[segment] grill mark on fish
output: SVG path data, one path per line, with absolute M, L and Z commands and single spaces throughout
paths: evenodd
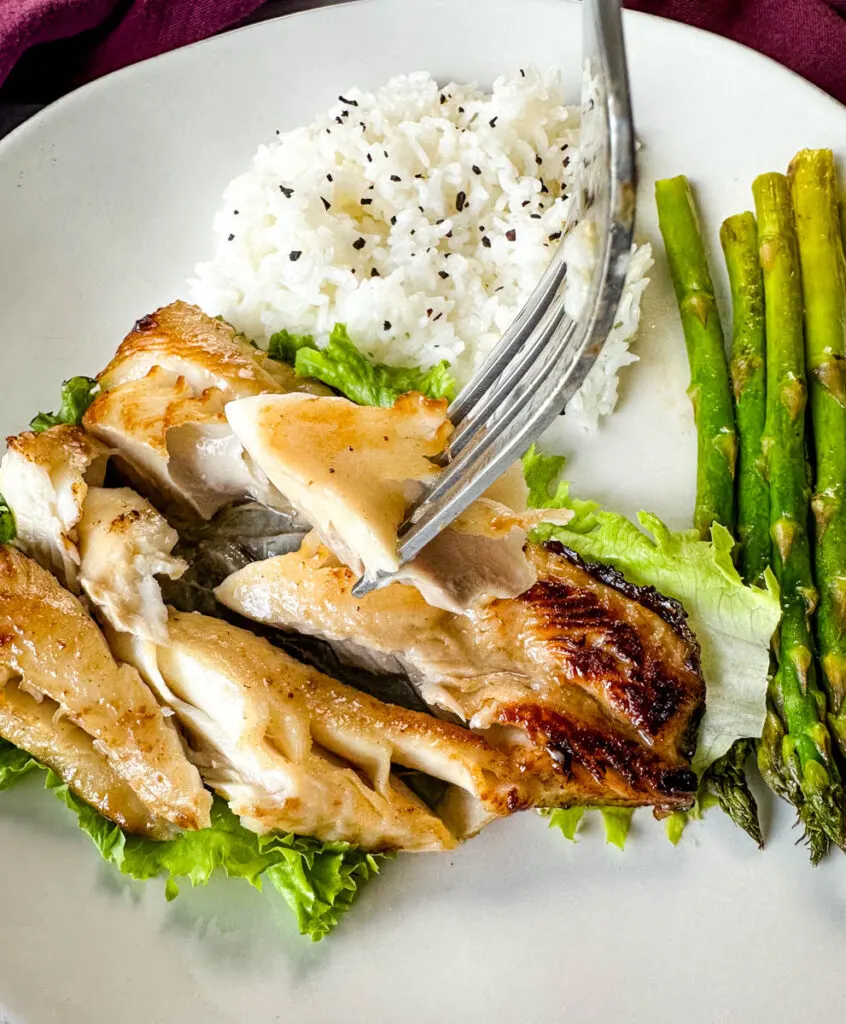
M 575 782 L 575 767 L 580 766 L 600 785 L 606 784 L 609 769 L 617 773 L 629 788 L 640 793 L 648 791 L 659 807 L 688 806 L 696 794 L 697 780 L 695 773 L 685 766 L 668 766 L 666 761 L 644 746 L 613 731 L 596 728 L 575 718 L 539 704 L 520 703 L 500 708 L 498 719 L 502 724 L 517 725 L 525 729 L 534 743 L 544 746 L 549 752 L 559 772 Z
M 609 701 L 641 730 L 653 737 L 677 714 L 685 700 L 685 695 L 678 686 L 648 655 L 632 624 L 612 619 L 594 594 L 556 580 L 547 579 L 539 581 L 519 599 L 531 608 L 537 623 L 536 632 L 543 643 L 563 656 L 577 677 L 600 679 Z

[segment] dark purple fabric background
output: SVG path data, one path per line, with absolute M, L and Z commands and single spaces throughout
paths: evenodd
M 71 40 L 63 63 L 70 84 L 80 82 L 164 51 L 192 42 L 236 24 L 262 6 L 262 0 L 0 0 L 0 84 L 5 80 L 26 52 L 29 65 L 35 63 L 38 75 L 48 76 L 57 46 L 39 48 L 39 44 L 56 44 L 61 40 Z M 629 7 L 679 20 L 725 35 L 769 55 L 846 103 L 846 0 L 626 0 Z M 49 52 L 51 59 L 38 65 L 39 54 Z

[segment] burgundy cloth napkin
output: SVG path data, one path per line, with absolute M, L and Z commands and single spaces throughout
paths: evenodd
M 117 68 L 213 34 L 242 20 L 262 5 L 262 0 L 0 0 L 0 83 L 5 79 L 24 52 L 41 44 L 76 37 L 79 50 L 74 50 L 73 80 L 82 82 Z M 846 103 L 846 0 L 626 0 L 629 7 L 683 21 L 724 35 L 770 55 Z M 49 76 L 48 65 L 42 71 Z

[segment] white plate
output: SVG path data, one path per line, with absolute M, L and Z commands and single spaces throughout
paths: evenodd
M 812 871 L 786 812 L 763 806 L 770 847 L 762 855 L 716 811 L 673 848 L 647 813 L 638 814 L 626 853 L 604 846 L 597 824 L 573 847 L 531 813 L 500 824 L 451 856 L 402 857 L 371 885 L 337 933 L 316 947 L 297 937 L 282 902 L 225 880 L 165 905 L 160 885 L 136 886 L 105 867 L 54 799 L 27 784 L 0 797 L 0 1002 L 13 1020 L 70 1024 L 181 1022 L 453 1022 L 716 1022 L 828 1018 L 846 991 L 842 960 L 846 875 L 839 857 Z M 194 262 L 210 252 L 210 222 L 225 183 L 248 162 L 258 142 L 312 117 L 352 83 L 374 87 L 396 73 L 425 68 L 440 77 L 490 81 L 506 68 L 561 62 L 577 95 L 580 37 L 578 8 L 561 0 L 375 0 L 261 24 L 110 76 L 60 102 L 0 144 L 0 326 L 4 432 L 19 430 L 36 410 L 54 407 L 61 378 L 99 369 L 136 317 L 181 294 Z M 801 146 L 837 145 L 846 134 L 846 109 L 763 58 L 714 37 L 643 16 L 628 15 L 626 25 L 641 155 L 640 235 L 656 243 L 652 180 L 683 171 L 695 181 L 712 244 L 721 218 L 750 205 L 749 183 L 758 172 L 781 168 Z M 570 468 L 580 490 L 628 513 L 647 506 L 680 526 L 689 520 L 693 492 L 694 450 L 684 351 L 663 261 L 659 255 L 638 348 L 643 361 L 625 373 L 621 410 L 590 442 L 580 442 Z

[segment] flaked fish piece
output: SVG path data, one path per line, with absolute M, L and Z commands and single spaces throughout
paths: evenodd
M 447 801 L 456 833 L 461 834 L 493 816 L 513 811 L 521 799 L 519 773 L 507 757 L 467 730 L 425 715 L 381 702 L 296 661 L 255 635 L 216 618 L 170 611 L 169 644 L 162 647 L 125 634 L 108 634 L 117 656 L 133 664 L 181 722 L 193 757 L 207 783 L 225 798 L 246 827 L 259 832 L 279 830 L 350 842 L 370 850 L 399 849 L 413 851 L 449 849 L 457 836 L 405 786 L 395 768 L 417 769 L 461 791 Z
M 38 434 L 29 432 L 8 439 L 9 449 L 0 464 L 0 477 L 8 488 L 2 492 L 16 517 L 16 545 L 56 576 L 62 584 L 77 594 L 84 592 L 116 629 L 138 631 L 161 642 L 165 641 L 167 616 L 156 575 L 178 578 L 188 565 L 171 554 L 179 536 L 147 500 L 128 488 L 103 488 L 102 483 L 110 451 L 78 427 L 58 426 Z
M 16 543 L 22 550 L 56 575 L 63 584 L 75 593 L 79 593 L 78 575 L 79 559 L 77 530 L 89 487 L 102 485 L 110 450 L 77 427 L 62 424 L 39 433 L 29 431 L 7 438 L 8 449 L 0 462 L 0 492 L 14 512 L 17 532 Z
M 0 547 L 0 670 L 30 696 L 50 698 L 61 713 L 91 736 L 95 750 L 105 758 L 113 770 L 128 784 L 152 814 L 187 830 L 208 827 L 211 796 L 203 787 L 198 772 L 186 759 L 177 731 L 135 669 L 116 663 L 102 634 L 76 598 L 66 590 L 42 567 L 9 545 Z
M 271 505 L 283 499 L 233 439 L 223 411 L 226 402 L 265 393 L 320 386 L 298 379 L 291 368 L 253 347 L 229 325 L 207 316 L 196 307 L 179 300 L 139 320 L 98 379 L 102 390 L 83 417 L 86 430 L 118 451 L 118 461 L 133 483 L 152 499 L 207 519 L 229 502 L 251 497 Z
M 88 490 L 78 530 L 80 562 L 79 577 L 82 588 L 107 622 L 117 630 L 136 633 L 157 643 L 167 643 L 167 614 L 157 577 L 162 574 L 176 580 L 187 570 L 187 562 L 170 554 L 178 541 L 177 533 L 148 501 L 129 488 L 92 488 Z
M 91 736 L 60 713 L 59 706 L 48 698 L 37 700 L 10 680 L 3 685 L 0 679 L 0 737 L 26 751 L 53 771 L 76 795 L 126 832 L 157 840 L 173 839 L 179 832 L 171 823 L 152 814 L 128 784 L 113 768 L 105 756 L 96 750 Z M 8 670 L 0 670 L 0 675 L 9 675 Z
M 412 503 L 441 473 L 436 460 L 445 447 L 453 428 L 446 416 L 447 402 L 412 393 L 401 396 L 391 408 L 361 407 L 343 398 L 320 398 L 298 394 L 257 396 L 228 404 L 225 412 L 236 436 L 273 484 L 312 524 L 339 559 L 359 574 L 395 573 L 400 569 L 397 533 Z M 522 552 L 527 533 L 525 518 L 488 499 L 472 506 L 399 573 L 398 579 L 416 586 L 429 603 L 459 613 L 488 598 L 516 596 L 534 583 L 534 571 Z M 570 518 L 571 512 L 554 513 L 561 522 Z
M 679 605 L 647 589 L 634 588 L 607 567 L 587 566 L 560 545 L 526 546 L 536 573 L 536 583 L 517 598 L 490 602 L 466 617 L 429 606 L 413 587 L 395 583 L 359 599 L 351 595 L 355 574 L 310 539 L 299 551 L 245 566 L 215 589 L 219 601 L 236 612 L 266 624 L 323 637 L 347 660 L 373 668 L 406 671 L 427 703 L 459 716 L 478 730 L 508 730 L 510 743 L 520 737 L 537 752 L 538 791 L 534 801 L 540 805 L 600 802 L 655 805 L 662 812 L 691 804 L 697 780 L 689 765 L 705 700 L 698 646 Z

